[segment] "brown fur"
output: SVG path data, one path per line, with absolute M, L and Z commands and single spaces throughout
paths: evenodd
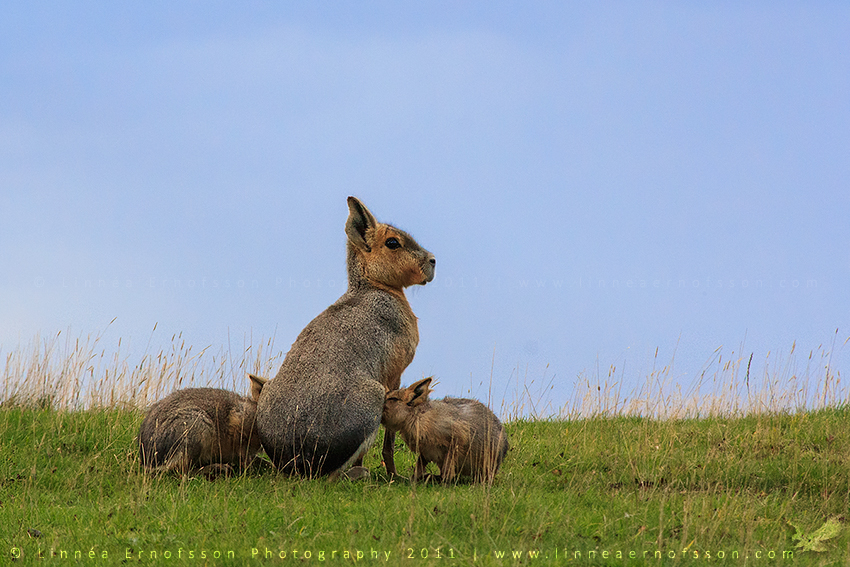
M 266 380 L 250 374 L 252 388 L 252 398 L 247 398 L 226 390 L 207 388 L 193 388 L 176 391 L 150 407 L 141 425 L 138 438 L 141 461 L 146 468 L 159 471 L 170 471 L 185 475 L 196 471 L 210 477 L 229 472 L 233 466 L 242 469 L 247 467 L 262 446 L 255 425 L 257 400 Z
M 421 261 L 412 255 L 400 255 L 385 246 L 372 246 L 368 251 L 357 247 L 358 259 L 364 267 L 364 275 L 374 285 L 398 296 L 404 298 L 403 288 L 413 285 L 422 284 L 429 280 L 424 273 Z M 396 238 L 403 249 L 407 241 L 412 239 L 404 233 L 387 225 L 379 225 L 375 229 L 367 231 L 366 240 L 370 242 L 385 242 L 390 238 Z
M 349 216 L 345 226 L 347 238 L 347 262 L 349 286 L 345 294 L 307 325 L 292 346 L 277 375 L 264 389 L 258 405 L 258 431 L 267 454 L 281 469 L 307 476 L 336 475 L 353 463 L 358 464 L 375 437 L 380 424 L 386 388 L 398 388 L 403 371 L 413 359 L 419 338 L 417 321 L 404 293 L 404 287 L 430 282 L 434 276 L 435 258 L 408 234 L 390 225 L 379 223 L 359 199 L 348 197 Z M 393 456 L 394 434 L 385 436 L 382 454 L 389 474 L 395 473 Z
M 440 477 L 443 482 L 450 482 L 459 477 L 468 477 L 477 482 L 491 483 L 508 449 L 507 436 L 501 423 L 491 410 L 476 400 L 460 398 L 445 398 L 441 400 L 429 400 L 431 377 L 417 382 L 407 388 L 387 392 L 382 422 L 388 431 L 397 431 L 410 449 L 418 455 L 413 480 L 418 481 L 424 477 L 427 464 L 434 461 L 440 469 Z

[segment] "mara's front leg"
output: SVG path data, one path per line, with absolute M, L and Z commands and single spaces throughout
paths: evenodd
M 384 462 L 387 473 L 390 477 L 396 476 L 397 472 L 394 460 L 394 454 L 396 431 L 390 431 L 385 425 L 384 430 L 384 439 L 382 449 L 382 459 Z M 401 373 L 405 367 L 409 364 L 412 354 L 409 360 L 401 367 L 401 371 L 392 374 L 388 377 L 385 376 L 383 381 L 384 395 L 388 392 L 399 389 L 401 381 Z
M 384 440 L 382 450 L 382 458 L 385 464 L 387 474 L 391 477 L 396 475 L 397 473 L 394 461 L 395 433 L 390 431 L 385 428 Z

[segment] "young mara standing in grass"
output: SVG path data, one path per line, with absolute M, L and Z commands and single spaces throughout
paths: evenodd
M 433 461 L 440 469 L 440 480 L 446 484 L 460 477 L 467 477 L 479 482 L 491 482 L 508 450 L 508 441 L 504 427 L 492 411 L 479 401 L 465 398 L 446 398 L 439 400 L 429 400 L 431 377 L 416 382 L 407 388 L 387 392 L 382 422 L 388 431 L 399 432 L 403 440 L 418 457 L 412 480 L 416 481 L 426 477 L 425 471 L 428 463 Z

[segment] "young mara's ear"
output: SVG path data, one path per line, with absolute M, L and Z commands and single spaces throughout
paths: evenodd
M 413 392 L 413 396 L 407 405 L 412 406 L 423 403 L 428 400 L 428 395 L 431 391 L 429 386 L 433 378 L 429 377 L 412 384 L 408 389 Z
M 268 381 L 267 379 L 251 374 L 248 375 L 251 381 L 251 396 L 254 401 L 258 401 L 263 387 Z
M 369 229 L 373 229 L 377 226 L 377 221 L 369 211 L 359 200 L 352 196 L 349 196 L 347 201 L 350 212 L 346 225 L 345 230 L 349 240 L 358 248 L 365 252 L 370 252 L 371 248 L 366 239 L 366 233 Z

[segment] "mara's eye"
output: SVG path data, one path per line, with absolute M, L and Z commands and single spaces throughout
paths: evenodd
M 397 249 L 401 247 L 401 245 L 398 240 L 394 237 L 390 237 L 392 238 L 387 239 L 385 243 L 386 247 L 392 249 Z

